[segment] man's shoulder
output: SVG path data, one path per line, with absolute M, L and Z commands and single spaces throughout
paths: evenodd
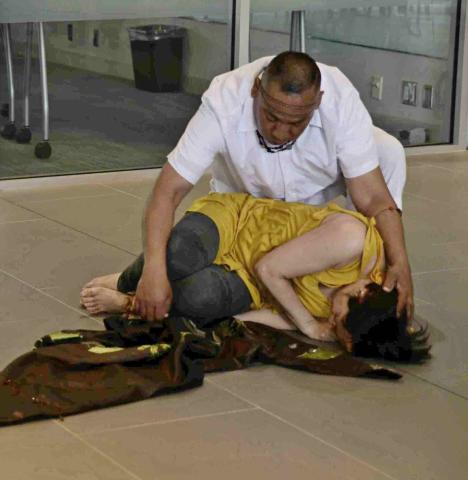
M 250 96 L 253 83 L 255 78 L 270 61 L 273 57 L 263 57 L 233 70 L 219 75 L 213 78 L 208 89 L 203 93 L 202 101 L 206 104 L 217 114 L 224 117 L 234 115 L 236 111 L 240 111 L 244 103 Z
M 328 94 L 328 96 L 335 96 L 340 97 L 345 96 L 352 92 L 356 91 L 355 87 L 343 72 L 338 67 L 316 62 L 321 72 L 322 81 L 321 90 L 325 91 L 324 100 Z

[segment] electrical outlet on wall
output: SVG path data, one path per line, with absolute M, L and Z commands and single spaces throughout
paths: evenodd
M 402 104 L 406 105 L 415 106 L 417 105 L 417 82 L 409 81 L 402 81 L 402 85 L 401 100 Z
M 381 76 L 375 75 L 371 77 L 371 98 L 377 99 L 378 100 L 382 100 L 383 86 L 383 77 Z
M 428 109 L 432 109 L 433 107 L 433 100 L 434 94 L 432 85 L 427 85 L 427 84 L 423 86 L 423 92 L 422 107 Z

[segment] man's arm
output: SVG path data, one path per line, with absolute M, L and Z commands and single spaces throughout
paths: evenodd
M 395 203 L 388 189 L 379 167 L 361 176 L 346 179 L 348 191 L 357 210 L 368 217 L 376 217 L 376 224 L 384 243 L 387 263 L 387 272 L 383 287 L 387 292 L 396 288 L 398 292 L 398 300 L 397 311 L 399 315 L 405 309 L 408 316 L 408 322 L 412 320 L 414 307 L 413 290 L 411 271 L 405 245 L 403 227 L 402 222 Z M 395 209 L 387 209 L 391 206 Z
M 136 308 L 142 317 L 150 321 L 162 318 L 168 313 L 172 299 L 172 290 L 167 277 L 166 260 L 166 248 L 174 220 L 174 212 L 181 201 L 212 163 L 217 153 L 221 151 L 224 141 L 224 137 L 216 117 L 212 110 L 202 102 L 196 113 L 189 122 L 185 131 L 174 150 L 168 156 L 168 162 L 163 168 L 154 188 L 147 207 L 145 218 L 143 237 L 145 256 L 145 263 L 141 278 L 136 293 Z
M 145 262 L 142 274 L 136 292 L 135 308 L 142 318 L 152 321 L 163 318 L 169 310 L 172 299 L 172 291 L 167 277 L 166 258 L 166 248 L 174 220 L 174 214 L 177 207 L 191 189 L 193 185 L 178 174 L 170 164 L 166 162 L 156 182 L 147 206 L 144 221 L 143 237 Z

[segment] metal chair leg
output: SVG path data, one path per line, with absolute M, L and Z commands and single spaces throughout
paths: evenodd
M 29 107 L 30 88 L 31 78 L 31 62 L 32 52 L 33 30 L 33 23 L 27 23 L 27 33 L 26 46 L 24 70 L 24 124 L 18 132 L 16 136 L 16 141 L 19 143 L 29 143 L 31 139 L 31 134 L 29 112 L 30 114 Z
M 4 138 L 11 139 L 15 137 L 16 130 L 15 121 L 15 95 L 13 71 L 11 44 L 11 26 L 8 24 L 3 24 L 3 37 L 5 52 L 6 63 L 10 102 L 8 111 L 9 117 L 9 122 L 2 128 L 1 134 Z
M 9 104 L 7 103 L 5 103 L 1 105 L 0 110 L 0 115 L 6 118 L 9 118 Z
M 35 148 L 35 156 L 42 159 L 50 158 L 52 151 L 52 149 L 49 143 L 49 109 L 48 96 L 47 77 L 46 58 L 43 22 L 38 22 L 39 52 L 40 71 L 41 83 L 42 104 L 43 116 L 43 141 L 38 143 Z

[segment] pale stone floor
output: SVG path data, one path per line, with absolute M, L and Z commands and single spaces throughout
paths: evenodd
M 424 366 L 401 367 L 405 377 L 397 382 L 321 376 L 269 366 L 259 366 L 244 371 L 210 374 L 200 389 L 65 418 L 65 421 L 46 420 L 0 429 L 0 478 L 7 480 L 41 480 L 76 479 L 84 480 L 233 479 L 357 479 L 446 480 L 467 479 L 468 466 L 468 218 L 468 153 L 411 157 L 405 199 L 404 220 L 415 285 L 417 314 L 430 322 L 433 342 L 433 359 Z M 140 252 L 140 221 L 146 199 L 158 170 L 49 179 L 35 182 L 0 182 L 0 369 L 18 355 L 30 349 L 37 338 L 52 331 L 67 328 L 96 328 L 100 319 L 88 317 L 79 308 L 78 298 L 80 286 L 91 277 L 122 269 Z M 208 190 L 205 178 L 181 208 Z

